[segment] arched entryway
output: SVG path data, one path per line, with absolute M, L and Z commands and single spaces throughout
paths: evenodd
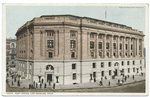
M 51 82 L 55 79 L 53 77 L 54 71 L 54 67 L 51 65 L 47 65 L 46 68 L 46 76 L 45 74 L 46 78 L 46 82 Z

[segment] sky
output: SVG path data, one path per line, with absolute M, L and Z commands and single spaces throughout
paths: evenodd
M 117 6 L 78 6 L 54 6 L 50 5 L 52 6 L 6 6 L 6 37 L 9 38 L 15 38 L 15 33 L 16 33 L 18 28 L 20 27 L 28 21 L 32 20 L 35 17 L 39 17 L 42 15 L 55 15 L 68 14 L 75 15 L 79 16 L 84 17 L 84 16 L 93 18 L 101 20 L 105 20 L 111 22 L 117 23 L 129 26 L 133 28 L 133 29 L 137 29 L 144 32 L 145 34 L 145 7 L 143 6 L 137 7 L 133 7 L 123 6 L 125 7 Z M 107 14 L 106 15 L 106 19 L 105 16 L 105 10 Z

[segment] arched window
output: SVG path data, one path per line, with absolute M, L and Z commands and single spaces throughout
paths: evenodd
M 46 68 L 46 70 L 54 70 L 54 67 L 51 65 L 47 65 Z

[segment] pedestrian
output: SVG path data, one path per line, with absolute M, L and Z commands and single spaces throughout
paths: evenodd
M 110 80 L 108 84 L 109 84 L 110 87 Z
M 107 77 L 105 75 L 105 80 L 107 80 Z
M 118 80 L 118 83 L 120 83 L 120 80 Z
M 45 84 L 45 89 L 46 87 L 46 82 Z
M 103 82 L 101 80 L 101 84 L 103 87 Z
M 55 82 L 53 85 L 53 89 L 55 89 Z
M 36 88 L 38 88 L 38 84 L 36 82 Z
M 40 87 L 41 89 L 42 85 L 40 82 Z
M 134 74 L 132 78 L 133 78 L 134 81 Z
M 94 82 L 96 82 L 96 78 L 94 78 Z
M 101 81 L 99 82 L 100 84 L 101 87 Z
M 43 78 L 42 80 L 42 85 L 43 83 Z
M 12 87 L 14 85 L 12 80 Z

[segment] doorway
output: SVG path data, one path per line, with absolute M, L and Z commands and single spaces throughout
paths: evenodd
M 51 81 L 52 83 L 52 74 L 47 74 L 47 82 Z

